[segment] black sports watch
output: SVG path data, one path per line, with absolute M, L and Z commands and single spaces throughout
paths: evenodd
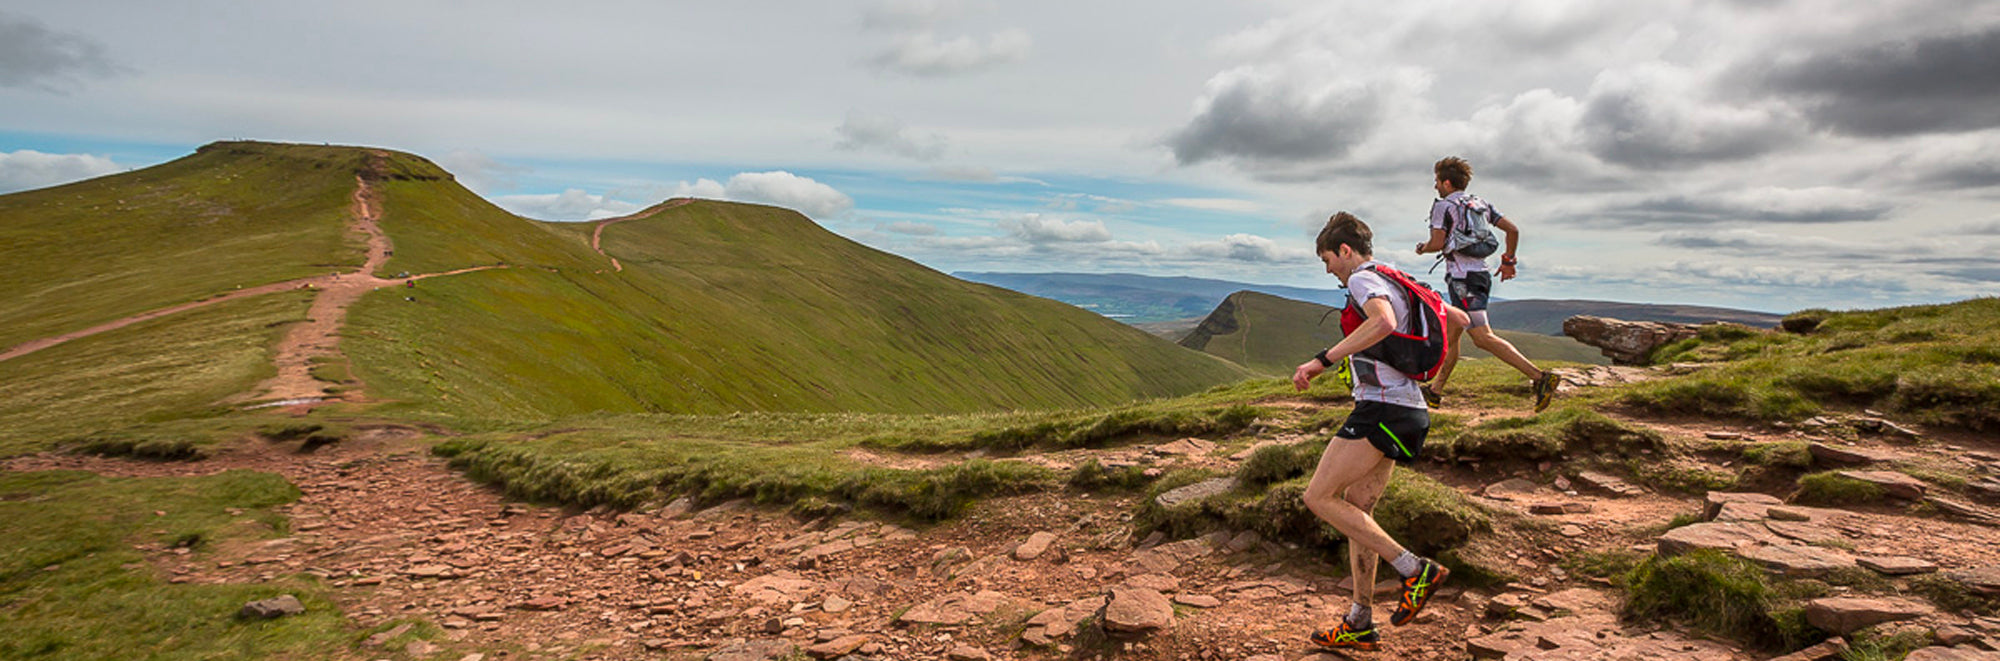
M 1330 360 L 1325 349 L 1315 355 L 1314 358 L 1323 368 L 1332 368 L 1334 365 L 1334 361 Z

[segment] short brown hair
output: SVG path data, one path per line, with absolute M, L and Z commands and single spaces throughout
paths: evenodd
M 1454 156 L 1442 159 L 1434 164 L 1434 172 L 1438 180 L 1447 181 L 1456 189 L 1463 190 L 1468 187 L 1473 174 L 1473 169 L 1469 162 L 1459 157 Z
M 1332 215 L 1317 237 L 1316 248 L 1318 252 L 1336 252 L 1339 245 L 1347 245 L 1357 253 L 1366 256 L 1372 256 L 1372 231 L 1368 225 L 1350 213 L 1343 211 Z

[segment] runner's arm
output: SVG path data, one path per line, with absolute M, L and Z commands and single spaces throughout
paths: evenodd
M 1498 270 L 1502 281 L 1510 280 L 1515 277 L 1516 266 L 1512 263 L 1515 259 L 1520 234 L 1517 226 L 1504 216 L 1500 216 L 1493 221 L 1494 226 L 1502 230 L 1505 235 L 1505 249 L 1502 256 L 1501 265 Z
M 1394 310 L 1387 298 L 1375 297 L 1365 302 L 1362 307 L 1367 317 L 1360 326 L 1333 347 L 1325 352 L 1329 361 L 1336 363 L 1381 341 L 1393 331 Z M 1308 388 L 1310 380 L 1326 370 L 1315 356 L 1296 368 L 1293 380 L 1296 389 L 1302 391 Z
M 1428 242 L 1418 244 L 1416 251 L 1419 255 L 1428 253 L 1441 251 L 1445 246 L 1447 238 L 1446 230 L 1434 227 L 1431 231 L 1431 236 Z

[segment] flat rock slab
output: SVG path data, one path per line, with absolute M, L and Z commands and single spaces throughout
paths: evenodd
M 1774 658 L 1768 661 L 1837 661 L 1844 658 L 1850 647 L 1842 637 L 1835 637 L 1818 644 L 1783 656 Z
M 1782 500 L 1769 494 L 1750 492 L 1722 492 L 1710 491 L 1705 496 L 1705 505 L 1703 515 L 1706 520 L 1714 520 L 1726 504 L 1733 503 L 1747 503 L 1768 506 L 1776 506 L 1784 504 Z
M 1190 455 L 1206 455 L 1211 453 L 1219 447 L 1217 443 L 1198 438 L 1187 438 L 1157 446 L 1151 449 L 1154 453 L 1163 454 Z
M 807 653 L 815 658 L 826 659 L 843 657 L 856 651 L 871 639 L 867 634 L 850 634 L 817 644 L 807 649 Z
M 1770 518 L 1773 506 L 1761 503 L 1739 502 L 1723 503 L 1720 508 L 1709 520 L 1720 522 L 1760 522 Z
M 1685 526 L 1671 530 L 1658 538 L 1658 553 L 1664 556 L 1672 556 L 1700 549 L 1711 549 L 1734 553 L 1744 548 L 1780 543 L 1785 541 L 1759 522 L 1711 522 Z
M 2000 477 L 1988 477 L 1983 479 L 1969 483 L 1968 487 L 1971 492 L 1988 502 L 2000 502 Z
M 1764 525 L 1773 532 L 1786 538 L 1807 544 L 1822 545 L 1845 541 L 1846 537 L 1832 528 L 1809 522 L 1774 520 L 1765 520 Z
M 1829 548 L 1791 544 L 1778 544 L 1740 549 L 1736 552 L 1743 558 L 1757 563 L 1772 571 L 1788 576 L 1801 577 L 1821 576 L 1837 570 L 1855 566 L 1856 562 L 1854 557 L 1838 550 Z
M 1600 661 L 1608 659 L 1699 659 L 1703 661 L 1735 661 L 1755 658 L 1719 643 L 1688 638 L 1669 630 L 1629 637 L 1624 634 L 1622 628 L 1608 612 L 1551 618 L 1544 622 L 1518 622 L 1490 635 L 1477 637 L 1467 641 L 1467 650 L 1474 659 L 1502 659 L 1506 661 Z
M 1926 483 L 1918 479 L 1896 471 L 1868 471 L 1847 470 L 1836 473 L 1841 476 L 1870 483 L 1880 487 L 1891 496 L 1909 500 L 1921 499 L 1929 487 Z
M 303 614 L 306 610 L 302 603 L 293 595 L 283 595 L 275 598 L 248 602 L 240 610 L 239 615 L 247 619 L 272 619 L 286 616 Z
M 1058 538 L 1055 534 L 1043 531 L 1034 533 L 1024 542 L 1013 550 L 1013 555 L 1017 560 L 1026 561 L 1032 560 L 1037 558 L 1047 551 L 1050 546 Z
M 1511 501 L 1522 500 L 1535 496 L 1541 488 L 1535 482 L 1522 478 L 1513 478 L 1488 485 L 1481 491 L 1481 495 L 1488 498 Z
M 1160 494 L 1156 499 L 1156 503 L 1163 507 L 1171 508 L 1181 504 L 1206 498 L 1233 490 L 1238 485 L 1234 477 L 1213 479 L 1174 489 Z
M 2000 525 L 2000 513 L 1991 509 L 1952 499 L 1935 496 L 1925 497 L 1926 502 L 1948 513 L 1960 518 L 1987 525 Z
M 1646 491 L 1617 477 L 1602 473 L 1591 471 L 1580 471 L 1577 476 L 1577 480 L 1583 484 L 1599 490 L 1623 497 L 1630 497 L 1644 495 Z
M 767 604 L 789 604 L 802 601 L 813 593 L 816 587 L 816 583 L 788 570 L 764 575 L 749 580 L 732 588 L 733 593 Z
M 1815 442 L 1808 446 L 1809 452 L 1816 462 L 1834 465 L 1863 466 L 1884 463 L 1895 459 L 1894 455 L 1860 448 Z
M 1107 632 L 1115 634 L 1142 634 L 1170 628 L 1174 620 L 1173 604 L 1158 591 L 1145 588 L 1112 587 L 1100 621 Z
M 1952 647 L 1933 646 L 1915 650 L 1905 657 L 1905 661 L 2000 661 L 2000 652 L 1977 649 L 1968 646 Z
M 1880 556 L 1878 557 L 1863 557 L 1856 560 L 1861 566 L 1886 575 L 1910 575 L 1937 572 L 1939 567 L 1936 563 L 1920 559 L 1898 556 Z
M 1985 596 L 2000 596 L 2000 565 L 1996 565 L 1967 570 L 1948 572 L 1946 576 L 1964 585 L 1973 591 Z
M 1830 597 L 1812 600 L 1806 604 L 1804 613 L 1808 623 L 1821 629 L 1840 635 L 1845 635 L 1864 628 L 1887 622 L 1917 619 L 1933 612 L 1934 608 L 1925 603 L 1893 598 Z

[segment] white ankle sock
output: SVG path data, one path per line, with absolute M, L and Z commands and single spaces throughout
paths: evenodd
M 1372 609 L 1357 603 L 1351 604 L 1350 611 L 1345 620 L 1353 629 L 1367 629 L 1372 623 Z
M 1412 577 L 1420 570 L 1422 560 L 1407 550 L 1389 562 L 1402 577 Z

